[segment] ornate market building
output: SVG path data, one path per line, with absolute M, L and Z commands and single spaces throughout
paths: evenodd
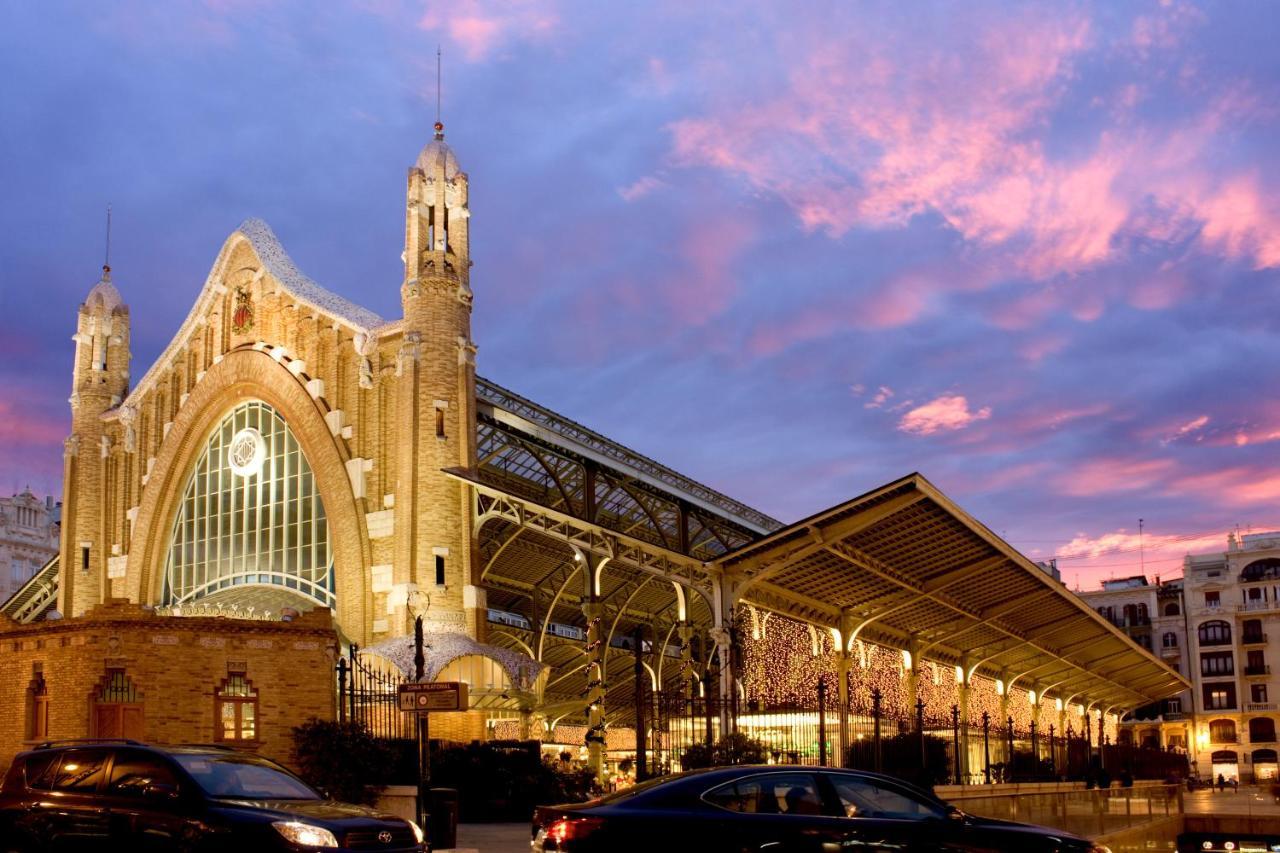
M 995 716 L 1101 730 L 1121 713 L 1187 689 L 1185 681 L 915 473 L 788 526 L 476 374 L 468 180 L 439 127 L 408 172 L 400 317 L 385 319 L 320 287 L 296 268 L 266 223 L 247 220 L 227 238 L 178 333 L 140 379 L 131 382 L 130 310 L 107 267 L 78 310 L 59 553 L 0 609 L 0 706 L 23 710 L 0 728 L 0 761 L 35 739 L 92 735 L 234 741 L 281 753 L 287 728 L 308 716 L 360 715 L 356 703 L 335 686 L 338 659 L 342 677 L 410 678 L 413 620 L 423 618 L 430 655 L 426 677 L 470 682 L 473 709 L 433 721 L 433 734 L 459 741 L 507 734 L 577 745 L 595 768 L 627 744 L 608 741 L 635 724 L 635 690 L 718 702 L 706 730 L 768 725 L 769 692 L 816 661 L 831 677 L 833 749 L 851 744 L 870 658 L 885 660 L 895 703 L 973 718 L 982 702 Z M 758 677 L 761 645 L 783 625 L 799 664 Z M 655 740 L 657 720 L 649 716 L 642 728 Z

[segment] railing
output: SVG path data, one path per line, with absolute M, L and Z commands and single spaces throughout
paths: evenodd
M 407 680 L 403 676 L 371 669 L 358 655 L 358 648 L 353 643 L 348 655 L 339 659 L 335 668 L 339 719 L 344 722 L 349 721 L 363 723 L 375 737 L 386 739 L 410 738 L 414 736 L 414 721 L 412 715 L 399 711 L 398 686 Z
M 1277 710 L 1277 703 L 1271 702 L 1247 702 L 1244 709 L 1248 712 L 1254 712 L 1273 711 Z
M 968 785 L 1045 780 L 1119 778 L 1124 771 L 1139 779 L 1163 779 L 1187 774 L 1186 756 L 1171 751 L 1110 743 L 1109 739 L 1069 726 L 1065 733 L 1050 725 L 1015 728 L 1011 717 L 1002 721 L 983 713 L 980 724 L 961 720 L 957 705 L 949 713 L 929 714 L 921 702 L 912 714 L 891 706 L 874 690 L 869 701 L 852 695 L 843 715 L 838 702 L 825 689 L 782 706 L 767 705 L 751 698 L 727 700 L 713 695 L 714 681 L 705 685 L 707 695 L 677 691 L 661 691 L 653 698 L 650 752 L 653 772 L 670 772 L 715 760 L 725 725 L 764 746 L 766 763 L 838 766 L 887 772 L 929 785 L 945 782 Z M 841 743 L 842 716 L 847 739 Z
M 1268 642 L 1268 637 L 1266 633 L 1256 634 L 1249 634 L 1247 633 L 1242 635 L 1241 643 L 1246 645 L 1265 644 Z
M 1248 601 L 1238 606 L 1238 610 L 1242 612 L 1256 612 L 1280 609 L 1280 601 L 1254 600 L 1256 601 Z
M 1270 674 L 1270 665 L 1246 665 L 1244 668 L 1244 674 L 1247 676 L 1264 676 Z
M 1073 790 L 1036 790 L 1027 786 L 1015 786 L 1018 790 L 990 793 L 982 788 L 971 788 L 959 794 L 947 791 L 947 799 L 963 811 L 976 816 L 1035 824 L 1095 838 L 1179 816 L 1185 811 L 1181 785 L 1150 784 L 1124 788 Z

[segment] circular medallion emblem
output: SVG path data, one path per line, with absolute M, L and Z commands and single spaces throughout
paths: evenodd
M 249 477 L 258 473 L 265 458 L 265 441 L 258 430 L 250 427 L 238 431 L 232 438 L 228 455 L 229 466 L 234 473 L 242 477 Z

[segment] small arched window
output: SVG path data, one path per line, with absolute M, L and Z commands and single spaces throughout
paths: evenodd
M 1209 725 L 1210 741 L 1213 743 L 1232 743 L 1236 742 L 1236 727 L 1234 721 L 1228 719 L 1212 720 Z
M 1271 743 L 1276 741 L 1276 733 L 1274 721 L 1270 718 L 1265 717 L 1251 718 L 1248 722 L 1250 742 L 1255 743 Z
M 1220 620 L 1215 620 L 1202 623 L 1198 630 L 1200 645 L 1222 645 L 1231 643 L 1231 628 L 1228 622 Z
M 1177 602 L 1169 602 L 1164 607 L 1163 611 L 1165 616 L 1175 616 L 1180 615 L 1180 608 Z
M 1162 637 L 1162 644 L 1163 648 L 1177 648 L 1179 645 L 1177 635 L 1173 632 L 1165 632 Z

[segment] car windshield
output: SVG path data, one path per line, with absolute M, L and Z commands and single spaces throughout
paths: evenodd
M 321 796 L 301 781 L 269 761 L 245 755 L 201 753 L 181 753 L 173 756 L 209 796 L 217 798 L 263 800 L 321 800 Z

